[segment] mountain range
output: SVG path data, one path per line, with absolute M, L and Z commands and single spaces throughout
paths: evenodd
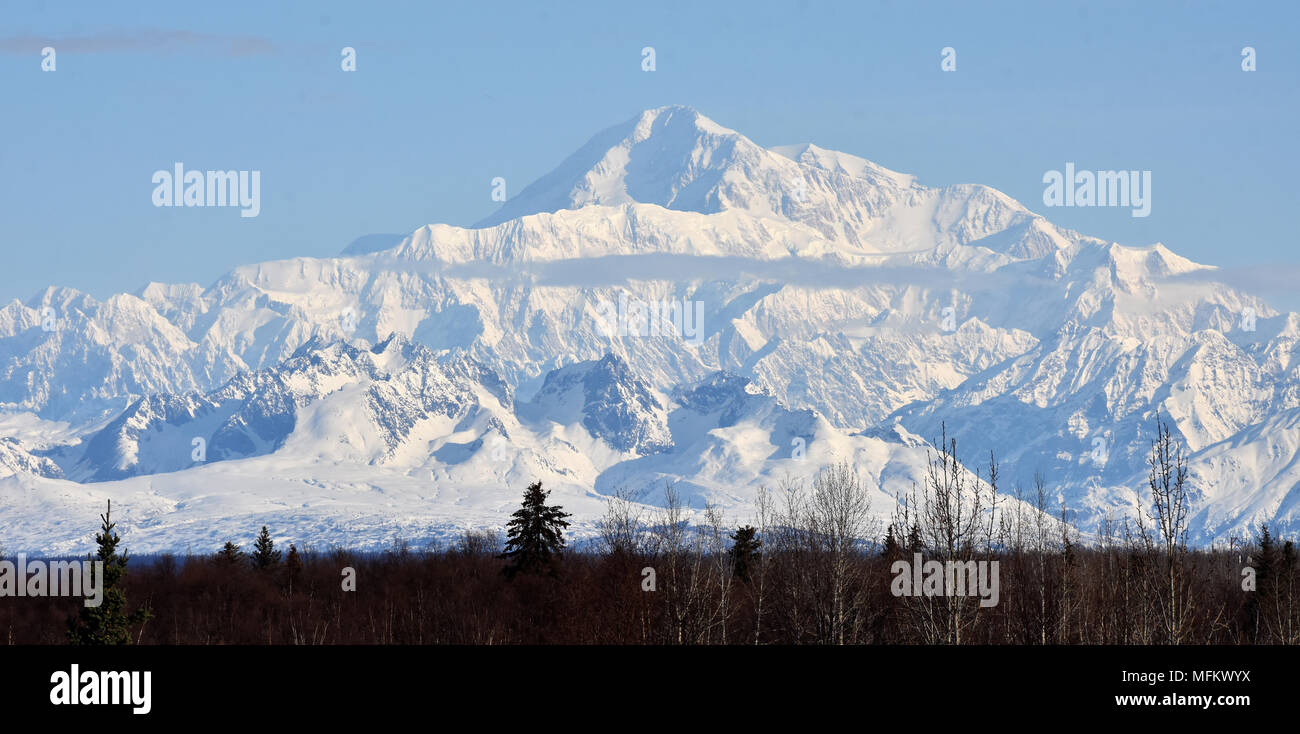
M 765 148 L 685 106 L 652 109 L 603 132 L 472 228 L 433 223 L 404 236 L 371 234 L 332 258 L 299 258 L 240 266 L 209 286 L 155 283 L 102 300 L 59 286 L 0 308 L 0 540 L 7 551 L 84 552 L 106 499 L 111 499 L 131 549 L 210 552 L 227 540 L 250 537 L 262 524 L 299 545 L 373 547 L 503 526 L 526 484 L 539 479 L 574 516 L 576 536 L 590 535 L 608 494 L 625 489 L 653 507 L 673 482 L 696 513 L 712 502 L 736 522 L 748 521 L 758 487 L 810 479 L 824 465 L 847 460 L 859 471 L 881 516 L 924 475 L 928 444 L 945 430 L 972 471 L 982 471 L 991 451 L 1001 465 L 1004 491 L 1041 473 L 1054 501 L 1085 534 L 1145 501 L 1146 457 L 1159 417 L 1187 449 L 1193 500 L 1190 538 L 1200 545 L 1247 534 L 1261 521 L 1294 531 L 1300 518 L 1300 317 L 1215 280 L 1213 267 L 1188 261 L 1161 244 L 1132 248 L 1061 228 L 994 188 L 972 184 L 933 188 L 859 157 L 806 145 Z

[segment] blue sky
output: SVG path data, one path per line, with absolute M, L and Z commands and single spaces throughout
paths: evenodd
M 650 107 L 683 103 L 765 145 L 809 142 L 865 157 L 934 185 L 975 182 L 997 187 L 1063 226 L 1135 246 L 1160 241 L 1193 260 L 1234 267 L 1298 263 L 1300 66 L 1297 3 L 1023 2 L 747 2 L 386 4 L 382 3 L 80 3 L 9 2 L 0 29 L 0 77 L 7 105 L 0 126 L 0 193 L 5 259 L 0 275 L 0 300 L 27 299 L 48 284 L 72 286 L 101 297 L 153 281 L 210 283 L 235 265 L 286 257 L 334 255 L 360 234 L 409 231 L 431 221 L 467 225 L 492 212 L 491 179 L 502 176 L 515 194 L 599 131 Z M 261 170 L 261 214 L 241 219 L 236 209 L 154 208 L 152 174 L 178 161 L 190 168 Z M 1152 215 L 1134 219 L 1126 208 L 1044 208 L 1042 175 L 1071 161 L 1081 169 L 1152 170 Z M 340 48 L 357 49 L 357 72 L 340 71 Z M 57 51 L 57 71 L 41 72 L 41 46 Z M 941 48 L 957 49 L 957 71 L 941 72 Z M 642 47 L 656 47 L 657 71 L 641 71 Z M 1256 48 L 1258 71 L 1241 71 L 1243 46 Z

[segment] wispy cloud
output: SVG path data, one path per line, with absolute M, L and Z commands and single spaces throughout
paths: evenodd
M 28 34 L 0 37 L 0 53 L 17 54 L 39 53 L 43 47 L 52 46 L 60 53 L 166 53 L 189 52 L 211 53 L 234 57 L 269 55 L 275 51 L 275 45 L 269 40 L 261 37 L 204 33 L 186 30 L 146 29 L 131 29 L 71 37 L 40 36 Z
M 637 255 L 613 255 L 589 258 L 534 262 L 526 261 L 502 265 L 484 262 L 445 264 L 434 261 L 413 261 L 382 254 L 376 257 L 375 266 L 398 271 L 422 272 L 460 277 L 507 281 L 524 281 L 545 286 L 601 287 L 645 280 L 671 280 L 684 277 L 706 280 L 731 280 L 738 276 L 818 289 L 854 289 L 870 285 L 913 286 L 936 289 L 954 289 L 966 292 L 1000 291 L 1040 280 L 1022 273 L 1014 277 L 998 272 L 979 272 L 915 265 L 846 266 L 837 262 L 795 258 L 762 260 L 739 257 L 657 253 Z
M 1223 267 L 1190 272 L 1168 279 L 1177 282 L 1203 282 L 1220 283 L 1250 294 L 1263 298 L 1275 307 L 1290 310 L 1300 310 L 1300 288 L 1296 288 L 1300 280 L 1300 265 L 1284 263 L 1235 267 Z

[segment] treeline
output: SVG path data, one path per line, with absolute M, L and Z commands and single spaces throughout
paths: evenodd
M 824 548 L 764 548 L 747 579 L 736 574 L 734 558 L 689 545 L 677 552 L 665 547 L 656 553 L 566 553 L 552 575 L 503 575 L 507 562 L 472 538 L 440 550 L 397 549 L 377 554 L 302 551 L 295 566 L 283 562 L 263 568 L 213 557 L 157 557 L 144 564 L 134 560 L 121 585 L 133 611 L 148 609 L 148 621 L 128 625 L 130 643 L 157 644 L 945 644 L 949 618 L 960 620 L 962 644 L 1158 644 L 1171 642 L 1163 607 L 1162 558 L 1138 547 L 1029 549 L 993 555 L 1000 563 L 1000 598 L 996 607 L 980 608 L 977 598 L 934 598 L 893 597 L 889 556 L 856 553 L 839 565 Z M 1188 553 L 1182 573 L 1191 592 L 1177 641 L 1186 644 L 1293 644 L 1300 641 L 1300 624 L 1295 593 L 1300 571 L 1293 548 L 1270 543 L 1269 549 Z M 79 598 L 0 599 L 0 634 L 8 644 L 68 644 L 67 621 L 81 614 Z M 1247 552 L 1257 573 L 1256 591 L 1242 591 L 1242 571 Z M 343 591 L 344 568 L 354 569 L 355 591 Z M 646 590 L 645 568 L 655 568 L 655 591 Z
M 593 546 L 580 552 L 565 549 L 566 514 L 534 483 L 507 527 L 505 543 L 492 534 L 471 531 L 449 547 L 414 550 L 404 544 L 377 555 L 292 547 L 283 557 L 264 527 L 250 554 L 232 543 L 209 557 L 160 556 L 126 571 L 106 512 L 99 556 L 119 564 L 114 608 L 90 613 L 75 599 L 0 599 L 0 634 L 10 643 L 302 644 L 1300 644 L 1300 563 L 1293 540 L 1277 541 L 1267 527 L 1239 546 L 1197 551 L 1186 546 L 1188 486 L 1182 451 L 1163 426 L 1151 448 L 1150 506 L 1124 519 L 1108 521 L 1084 544 L 1060 508 L 1051 514 L 1042 477 L 1027 491 L 1001 492 L 996 461 L 974 475 L 961 468 L 954 441 L 937 441 L 924 479 L 880 528 L 872 512 L 869 488 L 848 464 L 829 467 L 810 481 L 759 493 L 755 518 L 737 528 L 714 507 L 695 515 L 671 485 L 654 511 L 621 493 L 610 499 Z M 918 559 L 957 571 L 927 595 L 910 583 Z M 960 568 L 972 571 L 963 588 Z

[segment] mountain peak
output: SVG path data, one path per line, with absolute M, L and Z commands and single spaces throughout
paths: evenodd
M 590 207 L 653 207 L 709 215 L 731 212 L 747 215 L 760 230 L 775 222 L 811 233 L 833 246 L 813 248 L 821 253 L 835 248 L 848 255 L 927 250 L 940 246 L 964 245 L 1010 230 L 1009 236 L 983 243 L 1014 256 L 1038 256 L 1069 243 L 1069 236 L 1043 236 L 1021 227 L 1033 216 L 1025 207 L 991 188 L 971 184 L 932 189 L 917 184 L 913 176 L 893 171 L 862 158 L 808 144 L 767 149 L 687 106 L 673 105 L 647 110 L 598 134 L 548 174 L 528 186 L 473 228 L 481 230 L 535 215 L 547 215 Z
M 599 359 L 575 363 L 552 370 L 524 412 L 535 417 L 546 416 L 564 423 L 580 422 L 590 435 L 603 440 L 618 451 L 630 451 L 644 456 L 666 450 L 673 445 L 665 409 L 650 384 L 635 374 L 625 359 L 610 352 Z
M 798 163 L 829 172 L 856 178 L 880 178 L 900 187 L 907 188 L 916 183 L 915 176 L 891 170 L 866 159 L 846 153 L 822 148 L 810 142 L 796 145 L 774 146 L 768 150 Z
M 635 129 L 639 137 L 646 138 L 669 129 L 693 129 L 712 135 L 741 135 L 734 130 L 722 126 L 693 108 L 685 105 L 668 105 L 645 110 L 635 118 Z
M 497 212 L 475 224 L 473 228 L 485 228 L 527 215 L 593 205 L 616 206 L 635 202 L 660 205 L 666 208 L 711 213 L 724 209 L 714 192 L 724 173 L 737 157 L 760 158 L 766 152 L 741 134 L 717 124 L 690 107 L 675 105 L 646 110 L 626 121 L 600 132 L 552 171 L 506 202 Z

